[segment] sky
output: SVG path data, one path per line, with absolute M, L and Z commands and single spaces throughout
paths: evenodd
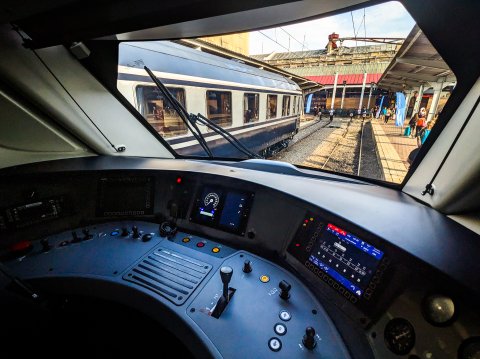
M 302 45 L 304 41 L 303 50 L 311 50 L 324 49 L 328 41 L 328 35 L 334 32 L 343 37 L 353 37 L 354 33 L 352 21 L 352 15 L 358 37 L 365 37 L 365 29 L 366 36 L 377 37 L 406 37 L 411 30 L 415 23 L 409 14 L 399 2 L 392 1 L 382 4 L 365 8 L 365 28 L 363 22 L 364 10 L 361 9 L 326 18 L 266 30 L 251 32 L 249 49 L 250 55 L 270 53 L 274 51 L 278 52 L 297 51 L 302 50 Z M 355 41 L 344 41 L 343 46 L 355 46 Z M 364 41 L 358 42 L 359 46 L 364 45 Z

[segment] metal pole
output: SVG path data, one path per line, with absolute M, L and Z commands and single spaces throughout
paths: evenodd
M 361 93 L 358 109 L 359 110 L 361 110 L 363 102 L 364 93 L 366 84 L 367 73 L 365 71 L 364 74 Z
M 367 109 L 371 108 L 370 107 L 370 106 L 372 91 L 374 83 L 371 83 L 369 94 L 368 99 L 367 105 Z
M 416 100 L 412 114 L 418 113 L 419 109 L 420 109 L 420 105 L 423 95 L 424 88 L 424 84 L 421 84 L 419 88 Z
M 344 100 L 346 91 L 346 81 L 343 81 L 343 89 L 342 93 L 341 104 L 340 108 L 343 109 L 344 104 Z
M 442 78 L 439 82 L 434 84 L 433 86 L 434 90 L 434 95 L 433 93 L 432 101 L 427 118 L 427 122 L 431 121 L 433 118 L 436 112 L 443 87 L 444 82 L 444 78 Z
M 332 111 L 334 109 L 334 105 L 336 92 L 338 77 L 338 72 L 335 72 L 335 75 L 334 84 L 332 96 L 331 107 Z

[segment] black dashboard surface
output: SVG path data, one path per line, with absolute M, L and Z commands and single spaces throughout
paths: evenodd
M 480 261 L 467 259 L 480 257 L 479 236 L 438 212 L 418 203 L 408 196 L 396 190 L 367 184 L 358 184 L 335 181 L 338 177 L 333 175 L 327 180 L 318 180 L 296 176 L 266 173 L 258 171 L 212 164 L 205 161 L 175 160 L 114 157 L 96 157 L 54 161 L 14 167 L 3 170 L 0 174 L 6 181 L 11 183 L 10 176 L 45 175 L 53 182 L 55 177 L 67 172 L 122 171 L 167 171 L 171 173 L 188 172 L 222 177 L 233 180 L 240 178 L 245 182 L 272 188 L 289 196 L 322 208 L 334 215 L 376 236 L 441 271 L 469 288 L 480 291 Z

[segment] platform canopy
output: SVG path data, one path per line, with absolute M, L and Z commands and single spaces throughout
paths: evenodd
M 416 24 L 395 56 L 390 63 L 378 82 L 378 87 L 384 89 L 392 91 L 400 91 L 414 89 L 419 87 L 423 84 L 426 89 L 433 86 L 436 83 L 441 83 L 446 87 L 456 82 L 456 78 L 450 69 L 417 25 Z

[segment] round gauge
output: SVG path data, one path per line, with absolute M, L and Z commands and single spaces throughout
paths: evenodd
M 451 323 L 454 318 L 455 312 L 455 306 L 453 300 L 449 297 L 443 295 L 437 294 L 427 296 L 423 301 L 422 306 L 422 311 L 425 318 L 430 324 L 437 326 L 443 326 Z
M 216 193 L 210 192 L 212 193 L 209 193 L 205 196 L 204 201 L 205 206 L 213 205 L 213 208 L 216 208 L 219 202 L 219 197 Z
M 406 355 L 411 351 L 415 344 L 415 332 L 413 327 L 411 323 L 405 319 L 401 318 L 395 318 L 388 322 L 385 328 L 384 334 L 384 338 L 388 348 L 394 353 L 398 355 Z
M 458 359 L 480 359 L 480 337 L 474 337 L 467 339 L 463 342 L 459 348 L 458 353 Z

